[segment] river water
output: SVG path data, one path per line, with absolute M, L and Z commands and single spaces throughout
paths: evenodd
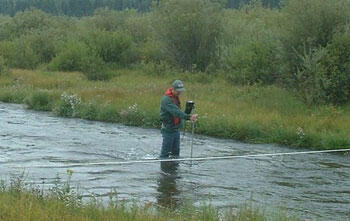
M 350 158 L 348 154 L 315 154 L 220 160 L 194 162 L 111 165 L 89 165 L 88 162 L 116 162 L 157 158 L 160 150 L 161 137 L 159 130 L 130 127 L 116 124 L 88 121 L 79 119 L 58 118 L 51 114 L 27 110 L 21 105 L 0 103 L 0 179 L 7 180 L 12 177 L 18 176 L 24 172 L 26 176 L 25 181 L 37 185 L 52 186 L 58 174 L 63 182 L 67 176 L 67 169 L 73 169 L 72 184 L 79 187 L 81 193 L 87 197 L 94 194 L 107 199 L 108 193 L 115 188 L 120 199 L 136 199 L 142 202 L 154 202 L 161 206 L 178 205 L 185 201 L 191 201 L 198 205 L 205 201 L 221 208 L 236 208 L 248 201 L 263 208 L 281 208 L 306 220 L 350 220 Z M 193 157 L 258 154 L 301 151 L 273 145 L 255 145 L 242 143 L 231 140 L 217 139 L 196 135 L 193 140 Z M 187 133 L 182 140 L 181 157 L 188 157 L 190 153 L 191 135 Z M 74 168 L 68 164 L 75 164 Z

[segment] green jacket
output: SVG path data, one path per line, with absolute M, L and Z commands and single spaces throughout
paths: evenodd
M 180 109 L 179 104 L 175 104 L 171 98 L 171 97 L 165 95 L 162 97 L 160 111 L 160 116 L 162 123 L 162 131 L 169 132 L 173 132 L 177 131 L 183 127 L 183 120 L 189 120 L 191 116 L 191 115 L 185 113 Z M 175 117 L 181 118 L 179 124 L 175 125 L 174 118 Z

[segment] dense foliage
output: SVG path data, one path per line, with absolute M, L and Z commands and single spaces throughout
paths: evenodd
M 19 12 L 35 7 L 49 13 L 57 15 L 79 16 L 88 16 L 93 14 L 95 9 L 102 8 L 106 8 L 116 10 L 132 9 L 136 9 L 143 12 L 148 11 L 154 6 L 159 6 L 163 2 L 167 2 L 160 0 L 0 0 L 0 14 L 7 14 L 12 16 Z M 217 2 L 225 7 L 230 8 L 237 8 L 243 5 L 251 2 L 256 0 L 212 0 L 213 2 Z M 262 0 L 264 6 L 271 7 L 281 7 L 283 0 Z
M 280 10 L 267 7 L 280 5 L 279 1 L 250 1 L 238 9 L 227 9 L 228 6 L 237 7 L 232 1 L 210 0 L 174 0 L 153 2 L 155 7 L 145 10 L 135 6 L 148 1 L 127 1 L 129 5 L 114 0 L 115 6 L 108 6 L 113 9 L 136 8 L 143 12 L 131 9 L 121 11 L 102 8 L 94 11 L 92 16 L 78 18 L 65 16 L 60 14 L 76 15 L 80 16 L 85 14 L 63 13 L 56 9 L 50 14 L 43 11 L 49 4 L 42 1 L 34 1 L 40 9 L 32 9 L 16 13 L 13 17 L 0 15 L 0 55 L 2 69 L 13 68 L 35 69 L 41 67 L 59 71 L 77 71 L 85 73 L 89 80 L 107 80 L 114 76 L 112 70 L 123 68 L 141 68 L 147 73 L 164 74 L 176 71 L 203 72 L 210 74 L 218 73 L 234 84 L 247 85 L 276 85 L 293 91 L 309 104 L 322 103 L 340 104 L 347 103 L 350 98 L 350 73 L 349 69 L 350 29 L 350 0 L 288 0 Z M 66 0 L 55 5 L 62 6 L 63 2 L 83 6 L 94 4 L 92 0 L 83 2 Z M 2 0 L 1 4 L 13 2 L 19 7 L 22 1 Z M 108 4 L 114 1 L 98 1 Z M 118 3 L 125 6 L 116 7 Z

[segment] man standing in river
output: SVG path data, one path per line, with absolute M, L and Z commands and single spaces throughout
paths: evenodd
M 163 158 L 174 157 L 178 157 L 180 153 L 180 130 L 183 125 L 183 120 L 190 120 L 193 122 L 197 122 L 197 115 L 195 114 L 192 115 L 184 113 L 181 109 L 181 102 L 179 97 L 181 92 L 185 91 L 183 82 L 179 80 L 175 80 L 172 85 L 172 87 L 167 90 L 161 101 L 160 115 L 162 123 L 161 134 L 162 132 L 163 139 L 160 157 Z

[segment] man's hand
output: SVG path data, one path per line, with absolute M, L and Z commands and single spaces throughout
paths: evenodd
M 190 118 L 192 122 L 196 122 L 198 119 L 198 115 L 196 114 L 191 115 L 191 118 Z

